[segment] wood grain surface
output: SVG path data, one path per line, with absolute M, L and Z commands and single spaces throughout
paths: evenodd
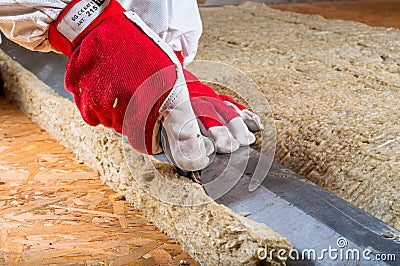
M 65 265 L 179 265 L 182 259 L 191 265 L 199 265 L 185 253 L 177 243 L 159 231 L 125 201 L 107 186 L 102 184 L 97 174 L 87 167 L 77 162 L 73 154 L 67 151 L 14 106 L 6 101 L 4 97 L 0 97 L 0 228 L 1 232 L 0 245 L 0 265 L 46 265 L 50 264 Z
M 366 0 L 362 1 L 346 1 L 324 2 L 304 3 L 282 4 L 272 4 L 268 6 L 282 10 L 306 14 L 317 14 L 329 19 L 339 19 L 356 21 L 364 23 L 371 26 L 391 27 L 400 28 L 400 1 L 396 0 Z

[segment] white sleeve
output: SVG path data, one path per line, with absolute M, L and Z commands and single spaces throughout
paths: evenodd
M 47 34 L 50 23 L 56 19 L 60 13 L 72 0 L 20 0 L 6 1 L 0 0 L 0 29 L 7 38 L 29 49 L 44 52 L 55 50 L 48 41 Z
M 133 11 L 138 14 L 145 23 L 154 31 L 174 50 L 181 51 L 185 59 L 185 63 L 191 62 L 197 53 L 198 41 L 202 32 L 202 26 L 196 0 L 119 0 L 125 9 Z M 39 51 L 50 51 L 55 50 L 48 41 L 47 35 L 50 23 L 57 19 L 60 12 L 73 0 L 18 0 L 8 1 L 0 0 L 0 29 L 7 38 L 29 49 Z
M 131 10 L 138 14 L 143 21 L 154 31 L 175 51 L 182 51 L 182 54 L 185 60 L 185 64 L 190 63 L 195 57 L 198 47 L 198 42 L 202 33 L 202 24 L 196 0 L 119 0 L 119 1 L 126 10 Z

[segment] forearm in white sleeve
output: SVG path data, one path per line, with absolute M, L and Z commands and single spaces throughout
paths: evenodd
M 196 0 L 160 0 L 156 1 L 152 0 L 118 0 L 126 10 L 131 10 L 138 14 L 144 22 L 164 40 L 174 51 L 181 51 L 186 63 L 192 61 L 197 51 L 198 45 L 198 41 L 202 32 L 202 26 Z M 61 11 L 73 0 L 20 0 L 8 1 L 0 0 L 0 29 L 7 38 L 29 49 L 37 51 L 56 51 L 49 42 L 47 36 L 50 23 L 57 19 Z
M 57 18 L 60 13 L 72 0 L 18 0 L 8 1 L 0 0 L 0 29 L 7 38 L 31 50 L 39 51 L 43 51 L 45 52 L 55 50 L 48 41 L 47 35 L 50 23 L 51 23 Z

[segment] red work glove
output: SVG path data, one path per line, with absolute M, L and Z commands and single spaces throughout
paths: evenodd
M 87 123 L 94 126 L 100 124 L 110 127 L 127 136 L 131 145 L 139 151 L 150 154 L 160 152 L 159 126 L 161 121 L 168 135 L 172 156 L 179 167 L 185 170 L 200 170 L 208 164 L 208 155 L 211 151 L 212 145 L 210 141 L 202 136 L 189 100 L 189 95 L 180 63 L 172 50 L 133 13 L 127 12 L 114 0 L 83 0 L 71 2 L 52 25 L 49 32 L 49 40 L 54 47 L 69 56 L 65 79 L 66 89 L 72 93 L 83 118 Z
M 213 89 L 199 81 L 193 74 L 184 69 L 185 78 L 189 89 L 190 99 L 194 112 L 200 123 L 203 135 L 210 137 L 214 140 L 217 151 L 221 153 L 230 153 L 242 146 L 250 145 L 255 142 L 255 135 L 248 130 L 255 132 L 263 129 L 259 116 L 253 113 L 227 95 L 217 94 Z

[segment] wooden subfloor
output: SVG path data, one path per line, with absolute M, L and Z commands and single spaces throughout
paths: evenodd
M 42 265 L 46 264 L 73 265 L 178 265 L 182 259 L 193 265 L 198 265 L 195 261 L 182 251 L 179 245 L 160 232 L 139 213 L 123 200 L 119 199 L 113 191 L 103 184 L 95 173 L 75 160 L 73 154 L 67 151 L 17 109 L 0 97 L 0 260 L 0 265 Z M 352 20 L 362 22 L 373 26 L 400 27 L 400 1 L 356 1 L 350 2 L 312 3 L 269 5 L 274 8 L 308 14 L 319 14 L 327 18 Z
M 16 108 L 0 96 L 0 228 L 1 232 L 0 245 L 0 265 L 45 265 L 49 264 L 64 265 L 178 265 L 182 259 L 192 265 L 199 265 L 183 251 L 177 243 L 159 231 L 125 201 L 117 197 L 116 193 L 100 181 L 98 175 L 84 165 L 77 162 L 73 154 L 67 151 Z
M 318 14 L 328 19 L 336 19 L 351 20 L 361 22 L 371 26 L 376 26 L 400 28 L 400 0 L 365 0 L 363 1 L 346 1 L 324 2 L 304 3 L 282 4 L 271 4 L 270 7 L 286 11 L 289 11 L 306 14 Z

